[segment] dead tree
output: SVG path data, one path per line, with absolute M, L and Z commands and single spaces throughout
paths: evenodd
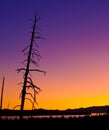
M 5 76 L 4 78 L 3 76 L 2 86 L 1 93 L 1 97 L 0 106 L 0 110 L 2 110 L 3 97 L 4 87 Z
M 34 66 L 39 67 L 39 63 L 38 63 L 41 57 L 41 56 L 38 50 L 38 45 L 36 40 L 42 39 L 41 35 L 39 31 L 36 31 L 36 29 L 38 30 L 37 24 L 40 19 L 40 17 L 36 16 L 35 15 L 34 21 L 34 25 L 33 23 L 32 30 L 30 43 L 27 47 L 26 46 L 23 50 L 24 55 L 26 55 L 26 59 L 22 62 L 24 65 L 24 67 L 17 69 L 17 72 L 23 71 L 24 73 L 24 81 L 18 84 L 22 84 L 22 89 L 20 97 L 21 95 L 21 102 L 20 109 L 21 111 L 25 109 L 24 108 L 25 100 L 29 100 L 32 104 L 32 110 L 35 106 L 35 103 L 37 103 L 36 100 L 36 94 L 38 94 L 41 89 L 33 83 L 33 82 L 30 72 L 34 71 L 41 72 L 45 74 L 46 74 L 46 72 L 39 69 L 34 68 L 32 67 L 31 69 L 31 65 L 36 65 Z M 32 89 L 33 91 L 33 93 L 28 90 Z

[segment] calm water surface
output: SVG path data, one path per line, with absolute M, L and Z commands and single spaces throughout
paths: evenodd
M 88 115 L 38 115 L 36 116 L 24 116 L 25 119 L 32 118 L 73 118 L 84 117 Z M 19 119 L 19 116 L 3 116 L 0 118 L 5 119 Z M 91 114 L 87 116 L 93 116 L 106 115 L 106 113 L 91 113 Z

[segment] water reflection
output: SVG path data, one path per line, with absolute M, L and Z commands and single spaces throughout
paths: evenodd
M 103 116 L 107 114 L 105 113 L 92 113 L 89 115 L 44 115 L 30 116 L 24 116 L 24 119 L 35 118 L 40 118 L 38 119 L 45 118 L 78 118 L 88 116 L 92 117 L 90 116 Z M 10 120 L 8 119 L 14 120 L 15 119 L 19 119 L 19 116 L 1 116 L 1 119 L 7 119 Z

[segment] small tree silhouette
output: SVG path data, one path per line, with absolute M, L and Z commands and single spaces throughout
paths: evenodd
M 36 16 L 35 15 L 34 22 L 34 23 L 32 27 L 32 32 L 30 44 L 25 48 L 23 50 L 24 55 L 28 56 L 27 57 L 27 59 L 26 59 L 21 63 L 25 64 L 25 67 L 24 67 L 17 69 L 18 74 L 21 71 L 25 72 L 24 73 L 24 81 L 18 84 L 22 84 L 23 85 L 22 90 L 20 95 L 21 97 L 21 102 L 20 109 L 21 111 L 25 109 L 24 108 L 25 100 L 29 100 L 30 101 L 32 105 L 32 109 L 35 108 L 35 103 L 37 103 L 36 100 L 36 94 L 38 94 L 41 89 L 34 84 L 30 74 L 30 72 L 35 71 L 44 73 L 45 76 L 46 72 L 38 69 L 35 69 L 31 68 L 31 66 L 32 64 L 36 66 L 37 67 L 39 67 L 38 61 L 39 63 L 40 58 L 42 58 L 37 48 L 38 48 L 38 44 L 37 44 L 36 40 L 41 39 L 42 39 L 40 32 L 36 31 L 35 32 L 36 28 L 38 31 L 38 29 L 37 24 L 40 19 L 40 17 Z M 33 93 L 28 90 L 32 89 L 33 91 Z M 37 60 L 35 59 L 36 57 L 37 59 Z

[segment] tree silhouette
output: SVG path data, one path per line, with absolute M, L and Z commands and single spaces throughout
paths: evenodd
M 31 65 L 33 65 L 37 67 L 39 67 L 39 63 L 37 63 L 41 60 L 39 59 L 42 58 L 38 50 L 38 45 L 36 41 L 37 40 L 42 39 L 41 35 L 39 31 L 36 31 L 36 29 L 38 30 L 37 24 L 40 19 L 40 17 L 36 16 L 35 15 L 34 21 L 34 25 L 33 23 L 32 30 L 30 43 L 27 47 L 26 46 L 23 50 L 24 55 L 26 55 L 26 59 L 22 62 L 24 65 L 24 67 L 17 69 L 17 72 L 23 71 L 24 73 L 24 81 L 18 84 L 22 84 L 22 90 L 20 95 L 21 99 L 21 103 L 20 108 L 21 111 L 25 109 L 24 108 L 25 100 L 29 100 L 30 101 L 32 105 L 32 109 L 35 108 L 35 103 L 37 103 L 36 100 L 36 94 L 38 94 L 41 89 L 33 83 L 33 82 L 30 72 L 35 71 L 39 72 L 44 73 L 45 76 L 46 72 L 39 69 L 37 69 L 31 68 Z M 33 91 L 33 93 L 28 90 L 31 90 L 32 89 Z
M 5 76 L 4 78 L 3 76 L 2 86 L 1 93 L 1 97 L 0 106 L 0 110 L 2 110 L 3 97 L 4 87 Z

